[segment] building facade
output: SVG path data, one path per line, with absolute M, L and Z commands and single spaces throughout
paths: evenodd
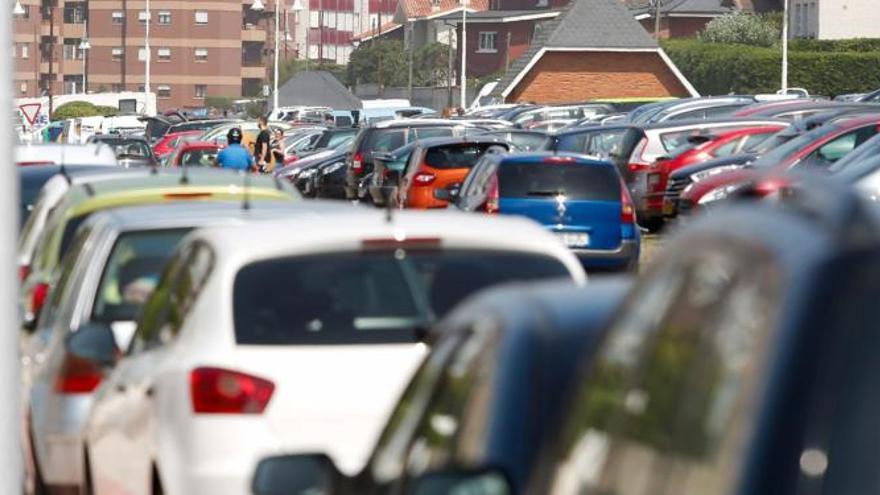
M 864 38 L 876 38 L 880 36 L 880 6 L 876 0 L 792 0 L 789 8 L 790 36 L 797 38 L 835 39 Z

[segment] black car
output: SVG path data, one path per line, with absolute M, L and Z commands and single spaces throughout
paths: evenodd
M 495 136 L 511 144 L 514 151 L 528 152 L 533 151 L 547 150 L 552 138 L 546 133 L 539 131 L 516 129 L 502 129 L 492 131 L 486 133 L 487 136 Z
M 130 136 L 120 136 L 119 135 L 99 135 L 91 136 L 87 141 L 91 143 L 104 143 L 110 146 L 114 151 L 119 165 L 126 168 L 133 167 L 150 166 L 155 167 L 159 166 L 159 162 L 153 152 L 152 148 L 144 137 Z
M 615 125 L 603 126 L 596 125 L 592 126 L 562 131 L 553 136 L 547 146 L 547 150 L 580 153 L 605 159 L 616 158 L 620 156 L 624 136 L 635 126 L 623 125 Z
M 254 494 L 278 494 L 273 488 L 295 486 L 315 476 L 324 476 L 336 486 L 333 494 L 372 494 L 410 493 L 423 482 L 424 473 L 450 473 L 502 467 L 516 493 L 522 493 L 531 479 L 541 443 L 554 433 L 565 400 L 560 391 L 569 387 L 582 361 L 588 360 L 614 307 L 630 285 L 624 279 L 611 279 L 578 289 L 568 283 L 548 283 L 529 286 L 515 285 L 485 292 L 459 307 L 434 331 L 437 338 L 431 353 L 415 375 L 392 413 L 367 464 L 360 474 L 349 478 L 339 473 L 327 456 L 308 454 L 269 458 L 260 464 L 254 482 Z M 279 475 L 282 470 L 304 476 L 296 480 L 286 479 Z M 303 493 L 292 490 L 283 493 Z
M 361 187 L 361 183 L 366 176 L 373 171 L 373 154 L 390 152 L 415 140 L 433 137 L 446 137 L 467 135 L 469 131 L 484 132 L 466 121 L 459 121 L 436 119 L 409 119 L 407 120 L 394 120 L 379 122 L 363 129 L 359 132 L 354 141 L 351 154 L 346 161 L 345 180 L 344 187 L 346 199 L 354 200 L 358 199 L 369 199 L 366 189 Z M 360 191 L 366 194 L 366 198 L 359 196 Z

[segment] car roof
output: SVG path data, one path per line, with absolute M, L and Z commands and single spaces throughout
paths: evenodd
M 466 120 L 436 119 L 396 119 L 394 120 L 384 120 L 370 125 L 369 127 L 375 129 L 380 129 L 404 127 L 422 127 L 447 126 L 469 126 L 473 125 Z
M 413 142 L 422 149 L 428 148 L 459 144 L 467 144 L 492 143 L 507 146 L 508 142 L 497 136 L 482 134 L 473 134 L 473 135 L 454 137 L 439 137 L 420 139 Z
M 607 131 L 628 130 L 639 126 L 632 124 L 617 124 L 606 126 L 598 125 L 584 126 L 571 129 L 561 130 L 554 135 L 558 137 L 581 134 L 596 133 Z
M 581 164 L 600 166 L 614 167 L 612 162 L 581 154 L 566 152 L 536 151 L 534 152 L 522 152 L 492 155 L 495 160 L 502 164 L 507 163 L 542 163 L 549 158 L 551 160 L 556 159 L 570 161 Z
M 662 130 L 676 128 L 696 128 L 702 126 L 744 125 L 759 125 L 780 123 L 788 126 L 793 125 L 791 121 L 781 119 L 762 117 L 720 117 L 722 118 L 704 119 L 694 119 L 676 120 L 633 126 L 642 128 L 646 131 L 655 130 Z
M 219 149 L 224 147 L 217 143 L 209 141 L 186 141 L 179 146 L 180 151 L 193 148 L 210 148 Z
M 490 217 L 454 212 L 398 211 L 388 220 L 390 213 L 374 208 L 352 208 L 348 211 L 307 218 L 272 220 L 240 227 L 219 227 L 200 230 L 192 236 L 213 245 L 218 259 L 227 259 L 233 263 L 245 263 L 252 260 L 319 252 L 362 249 L 364 240 L 377 240 L 381 244 L 388 243 L 393 247 L 395 240 L 405 241 L 410 238 L 414 243 L 424 245 L 425 239 L 439 239 L 440 246 L 460 249 L 493 250 L 539 253 L 559 258 L 577 278 L 583 279 L 581 266 L 569 250 L 538 224 L 524 218 L 512 217 Z M 262 246 L 260 250 L 253 250 L 254 245 Z

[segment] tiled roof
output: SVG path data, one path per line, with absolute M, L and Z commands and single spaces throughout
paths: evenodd
M 283 85 L 279 90 L 279 103 L 284 106 L 303 105 L 317 105 L 340 109 L 354 109 L 361 108 L 361 101 L 344 86 L 339 81 L 333 74 L 325 71 L 304 71 L 297 74 Z
M 398 8 L 402 8 L 407 19 L 431 16 L 455 10 L 460 9 L 461 5 L 460 0 L 400 0 Z M 483 11 L 488 9 L 488 0 L 469 0 L 467 7 L 469 11 Z

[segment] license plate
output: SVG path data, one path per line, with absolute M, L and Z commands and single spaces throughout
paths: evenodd
M 667 200 L 665 201 L 664 201 L 662 210 L 664 215 L 671 215 L 673 214 L 675 209 L 674 205 L 672 201 Z
M 589 245 L 589 234 L 585 233 L 560 232 L 556 234 L 565 245 L 570 248 L 576 248 L 585 247 Z

